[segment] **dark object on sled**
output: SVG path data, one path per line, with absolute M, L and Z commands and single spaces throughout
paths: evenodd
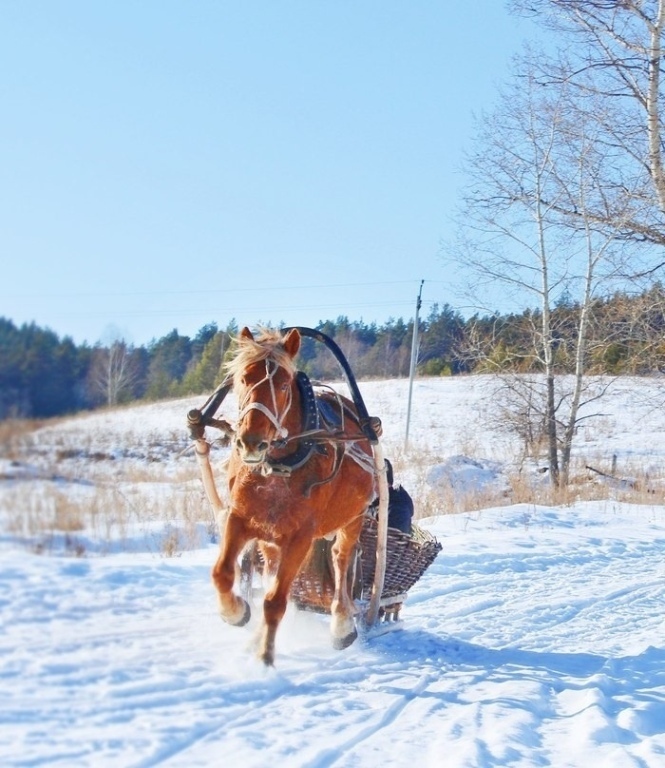
M 383 620 L 397 620 L 399 612 L 408 592 L 433 562 L 442 546 L 430 533 L 414 525 L 411 536 L 389 526 L 387 534 L 387 547 L 386 570 L 380 602 L 380 615 Z M 332 542 L 321 541 L 316 543 L 309 558 L 292 584 L 290 596 L 299 609 L 329 614 L 334 591 L 334 581 L 330 572 L 330 559 L 328 555 Z M 375 574 L 378 531 L 377 521 L 368 514 L 365 520 L 360 537 L 353 576 L 353 595 L 355 599 L 364 602 L 370 599 Z

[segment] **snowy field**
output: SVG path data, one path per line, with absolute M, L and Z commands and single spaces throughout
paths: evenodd
M 240 766 L 249 767 L 480 766 L 665 766 L 665 504 L 660 486 L 665 466 L 665 390 L 660 379 L 617 380 L 578 433 L 575 454 L 580 495 L 564 506 L 514 502 L 510 489 L 516 475 L 543 484 L 537 460 L 524 460 L 518 438 L 499 427 L 494 379 L 478 377 L 416 381 L 408 451 L 404 447 L 407 381 L 361 383 L 370 414 L 383 417 L 385 452 L 394 460 L 399 478 L 429 515 L 421 522 L 444 546 L 435 563 L 412 590 L 403 611 L 404 628 L 338 652 L 330 648 L 326 618 L 290 609 L 278 633 L 276 667 L 267 670 L 252 657 L 253 620 L 247 628 L 231 628 L 218 619 L 209 572 L 216 555 L 215 534 L 192 455 L 176 456 L 186 445 L 185 414 L 200 398 L 72 418 L 6 441 L 0 462 L 0 766 Z M 588 485 L 603 478 L 582 470 L 587 464 L 625 478 L 638 477 L 645 490 L 638 505 L 619 484 L 603 487 L 602 500 L 589 500 Z M 446 515 L 464 494 L 480 486 L 493 505 Z

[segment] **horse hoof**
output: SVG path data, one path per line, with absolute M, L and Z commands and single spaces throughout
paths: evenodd
M 223 617 L 226 622 L 232 626 L 240 627 L 244 626 L 249 622 L 251 615 L 251 609 L 247 601 L 242 598 L 238 598 L 244 606 L 243 614 L 239 620 L 235 621 L 230 620 Z
M 336 650 L 342 650 L 350 646 L 358 637 L 358 632 L 354 627 L 353 631 L 344 637 L 341 638 L 337 637 L 333 637 L 333 648 Z
M 274 667 L 274 654 L 267 651 L 260 655 L 261 662 L 263 662 L 266 667 Z
M 251 615 L 251 610 L 250 606 L 247 601 L 240 597 L 244 605 L 244 613 L 240 621 L 234 625 L 240 627 L 244 626 L 249 622 Z

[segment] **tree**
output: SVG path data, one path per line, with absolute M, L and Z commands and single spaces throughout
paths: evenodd
M 191 354 L 190 365 L 196 365 L 200 360 L 206 346 L 218 332 L 218 326 L 214 321 L 201 327 L 197 332 L 191 343 Z
M 150 358 L 146 396 L 152 400 L 167 397 L 176 394 L 178 385 L 185 374 L 192 355 L 191 342 L 189 337 L 179 335 L 178 331 L 175 329 L 168 334 L 150 345 L 148 350 Z
M 209 338 L 202 351 L 199 359 L 195 366 L 190 369 L 185 376 L 180 387 L 182 394 L 193 394 L 211 391 L 221 382 L 222 374 L 222 368 L 226 353 L 229 351 L 231 339 L 228 333 L 224 331 L 217 331 Z
M 107 406 L 116 406 L 121 400 L 123 395 L 130 394 L 133 386 L 138 379 L 140 371 L 134 351 L 124 340 L 116 340 L 107 347 L 98 346 L 94 350 L 89 375 L 89 379 L 92 390 L 100 395 Z
M 594 353 L 595 368 L 600 372 L 609 372 L 615 374 L 644 374 L 663 370 L 665 366 L 665 292 L 659 283 L 655 283 L 651 288 L 635 296 L 625 292 L 617 292 L 601 304 L 596 311 L 596 331 L 605 339 L 605 344 L 597 344 Z
M 404 376 L 408 375 L 410 358 L 410 346 L 412 335 L 408 326 L 401 318 L 397 320 L 391 318 L 385 325 L 377 329 L 374 340 L 365 355 L 365 364 L 368 375 L 379 376 L 387 378 Z
M 480 285 L 501 285 L 504 289 L 536 303 L 537 310 L 521 318 L 520 329 L 527 327 L 523 321 L 531 322 L 531 347 L 535 368 L 543 372 L 545 387 L 542 411 L 551 481 L 556 485 L 568 483 L 571 447 L 582 401 L 589 325 L 593 304 L 602 286 L 612 283 L 624 265 L 616 244 L 616 229 L 595 214 L 611 209 L 613 223 L 625 218 L 620 205 L 629 198 L 608 196 L 602 185 L 603 171 L 613 157 L 597 144 L 594 127 L 581 120 L 565 84 L 549 89 L 540 86 L 537 59 L 528 55 L 519 63 L 514 82 L 501 98 L 497 111 L 481 120 L 476 151 L 469 156 L 467 168 L 471 182 L 465 196 L 461 219 L 462 238 L 456 257 L 474 278 L 474 294 Z M 557 385 L 557 339 L 554 309 L 559 295 L 576 296 L 573 386 L 569 393 L 562 393 Z
M 446 373 L 459 373 L 461 369 L 456 353 L 463 336 L 465 323 L 461 315 L 446 303 L 440 309 L 438 304 L 434 304 L 426 321 L 419 353 L 419 362 L 425 372 L 435 374 Z
M 548 89 L 566 88 L 575 120 L 591 127 L 599 146 L 614 156 L 614 163 L 604 165 L 601 184 L 607 201 L 613 203 L 595 211 L 590 205 L 586 212 L 589 220 L 614 229 L 618 238 L 648 245 L 665 246 L 665 177 L 663 103 L 663 64 L 665 25 L 665 3 L 658 0 L 512 0 L 516 12 L 533 16 L 558 35 L 561 45 L 556 54 L 548 55 L 541 52 L 538 62 L 538 81 Z M 663 264 L 662 250 L 641 249 L 646 263 L 632 270 L 632 275 L 652 275 Z M 567 214 L 576 216 L 576 210 L 568 206 Z

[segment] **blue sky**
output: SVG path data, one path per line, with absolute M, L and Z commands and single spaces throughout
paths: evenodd
M 369 322 L 412 316 L 421 279 L 425 315 L 435 301 L 463 309 L 453 276 L 440 255 L 440 242 L 453 236 L 452 217 L 463 181 L 458 168 L 473 136 L 473 114 L 490 108 L 527 31 L 508 15 L 501 0 L 480 0 L 470 3 L 315 0 L 80 2 L 69 0 L 33 0 L 0 4 L 0 143 L 2 158 L 0 193 L 0 314 L 19 324 L 33 320 L 81 343 L 119 334 L 138 345 L 176 329 L 191 336 L 207 322 L 313 324 L 342 315 Z

